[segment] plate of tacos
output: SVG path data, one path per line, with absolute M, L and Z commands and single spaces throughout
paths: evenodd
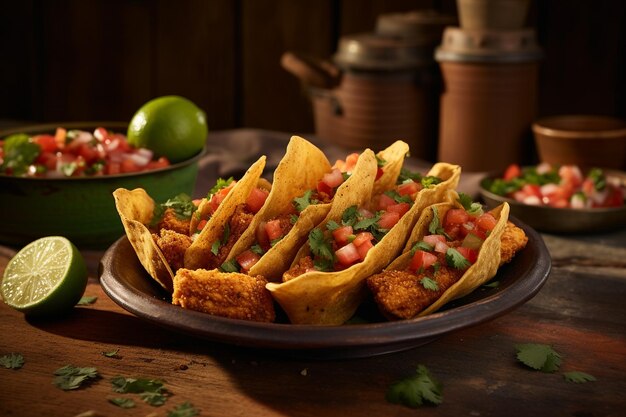
M 462 167 L 438 162 L 427 173 L 412 172 L 404 166 L 410 148 L 401 140 L 378 152 L 367 149 L 331 163 L 322 151 L 304 138 L 293 136 L 269 181 L 263 177 L 266 158 L 262 156 L 239 178 L 219 179 L 201 200 L 179 194 L 164 202 L 156 202 L 143 190 L 116 189 L 113 195 L 126 235 L 110 247 L 101 260 L 100 277 L 103 289 L 116 303 L 137 316 L 170 329 L 212 341 L 326 358 L 370 356 L 419 346 L 449 332 L 493 319 L 524 303 L 539 291 L 550 271 L 550 257 L 540 236 L 533 229 L 510 217 L 508 203 L 489 210 L 457 190 Z

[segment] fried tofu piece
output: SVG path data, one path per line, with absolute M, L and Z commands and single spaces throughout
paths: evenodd
M 372 293 L 381 313 L 389 320 L 406 319 L 414 317 L 440 297 L 446 290 L 460 279 L 464 271 L 451 268 L 442 265 L 434 275 L 423 274 L 415 274 L 409 271 L 387 270 L 369 277 L 366 282 L 368 287 Z M 437 282 L 438 290 L 432 290 L 425 288 L 420 281 L 427 277 Z
M 192 239 L 188 236 L 169 229 L 161 229 L 159 234 L 154 233 L 152 236 L 155 242 L 163 254 L 172 271 L 175 271 L 184 266 L 184 256 L 185 252 L 192 242 Z
M 528 241 L 528 238 L 522 229 L 514 225 L 512 222 L 508 221 L 501 239 L 501 257 L 500 266 L 511 261 L 517 252 L 523 249 L 526 245 Z
M 262 322 L 274 322 L 275 314 L 273 299 L 270 293 L 265 287 L 267 280 L 260 276 L 254 277 L 239 273 L 223 273 L 216 270 L 208 270 L 204 269 L 192 270 L 182 268 L 178 270 L 174 278 L 174 291 L 172 297 L 172 303 L 181 307 L 223 317 Z
M 163 216 L 159 223 L 157 225 L 157 230 L 166 229 L 171 230 L 184 235 L 189 235 L 190 227 L 190 219 L 183 219 L 177 216 L 174 210 L 169 208 L 164 211 Z

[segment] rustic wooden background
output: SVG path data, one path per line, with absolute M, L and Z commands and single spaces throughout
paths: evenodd
M 335 50 L 338 38 L 345 34 L 374 30 L 376 16 L 382 13 L 429 8 L 456 15 L 456 0 L 33 0 L 0 0 L 0 119 L 45 122 L 81 120 L 129 120 L 140 105 L 154 97 L 167 94 L 184 95 L 206 110 L 210 130 L 249 127 L 295 132 L 313 131 L 311 106 L 297 79 L 280 67 L 280 55 L 286 51 L 297 51 L 328 59 Z M 545 52 L 540 75 L 540 115 L 567 113 L 596 113 L 626 117 L 626 2 L 618 0 L 532 0 L 527 25 L 537 28 L 539 41 Z

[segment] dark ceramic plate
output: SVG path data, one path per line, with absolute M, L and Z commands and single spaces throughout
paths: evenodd
M 375 322 L 326 327 L 280 323 L 259 323 L 212 316 L 172 305 L 170 296 L 161 289 L 147 274 L 139 262 L 127 238 L 121 238 L 108 249 L 102 258 L 99 273 L 101 284 L 108 296 L 123 308 L 141 318 L 176 331 L 211 341 L 280 352 L 284 355 L 328 359 L 333 358 L 364 357 L 393 352 L 420 346 L 448 333 L 488 321 L 506 313 L 530 299 L 538 292 L 547 279 L 551 266 L 550 256 L 540 235 L 525 224 L 513 219 L 526 233 L 529 239 L 527 247 L 516 256 L 512 262 L 502 267 L 494 279 L 499 285 L 493 288 L 483 287 L 476 289 L 472 294 L 448 304 L 443 310 L 425 317 L 405 321 L 385 322 L 379 317 L 374 306 L 365 304 L 358 314 Z
M 482 179 L 480 185 L 480 193 L 486 205 L 491 208 L 499 205 L 506 201 L 510 206 L 510 213 L 535 229 L 543 232 L 562 233 L 594 233 L 613 230 L 626 227 L 626 206 L 618 208 L 570 209 L 528 205 L 493 193 L 487 190 L 485 184 L 493 179 L 502 177 L 501 173 L 497 174 L 491 174 Z M 607 175 L 619 178 L 622 183 L 626 185 L 626 172 L 606 170 Z

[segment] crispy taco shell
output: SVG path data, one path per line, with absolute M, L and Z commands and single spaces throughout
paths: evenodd
M 446 290 L 436 301 L 418 314 L 418 316 L 423 316 L 434 312 L 452 300 L 463 297 L 488 281 L 495 275 L 500 264 L 501 252 L 501 240 L 506 227 L 509 215 L 509 206 L 506 202 L 490 211 L 497 220 L 496 225 L 482 244 L 476 262 L 468 268 L 460 279 Z M 405 270 L 408 266 L 412 257 L 410 249 L 414 244 L 420 241 L 429 233 L 428 228 L 434 217 L 433 210 L 437 210 L 439 219 L 443 219 L 448 210 L 461 207 L 458 203 L 449 202 L 436 204 L 423 211 L 415 226 L 407 244 L 407 249 L 386 268 L 386 270 Z
M 286 313 L 293 324 L 338 325 L 348 320 L 354 313 L 366 294 L 365 278 L 380 271 L 401 252 L 410 233 L 422 210 L 426 207 L 450 197 L 449 191 L 454 189 L 458 184 L 461 171 L 459 166 L 441 163 L 435 165 L 427 175 L 436 175 L 443 179 L 443 182 L 418 193 L 412 207 L 400 220 L 368 253 L 364 260 L 344 270 L 336 272 L 311 271 L 282 283 L 269 283 L 267 287 Z M 360 195 L 353 190 L 347 190 L 351 197 L 335 201 L 327 217 L 318 227 L 324 227 L 328 221 L 340 219 L 345 209 L 353 205 L 360 206 L 367 205 L 372 198 L 373 180 L 369 178 L 358 183 Z M 299 251 L 292 265 L 311 252 L 307 242 Z M 360 158 L 359 162 L 370 166 L 375 159 L 371 151 Z
M 256 231 L 260 224 L 282 214 L 292 205 L 292 201 L 310 189 L 314 189 L 324 174 L 331 170 L 330 164 L 324 153 L 314 145 L 301 137 L 293 136 L 288 144 L 285 154 L 274 171 L 272 188 L 263 207 L 257 214 L 248 228 L 234 245 L 227 259 L 228 260 L 248 249 L 253 245 L 256 239 Z M 317 204 L 308 206 L 299 216 L 297 221 L 289 233 L 265 253 L 249 272 L 250 275 L 260 275 L 269 280 L 279 278 L 281 274 L 289 265 L 297 250 L 302 244 L 309 230 L 319 223 L 326 216 L 331 204 Z
M 152 221 L 155 203 L 151 197 L 142 189 L 129 190 L 121 188 L 113 192 L 116 208 L 123 224 L 127 236 L 137 255 L 139 260 L 151 277 L 170 293 L 174 290 L 172 280 L 174 275 L 163 254 L 152 238 L 152 234 L 146 225 Z
M 207 267 L 208 258 L 207 254 L 210 253 L 213 243 L 221 238 L 225 227 L 231 217 L 237 206 L 244 204 L 253 188 L 263 183 L 259 182 L 265 166 L 266 156 L 261 156 L 246 172 L 244 175 L 233 187 L 210 218 L 200 233 L 195 239 L 190 247 L 185 252 L 184 264 L 186 269 L 195 269 Z

